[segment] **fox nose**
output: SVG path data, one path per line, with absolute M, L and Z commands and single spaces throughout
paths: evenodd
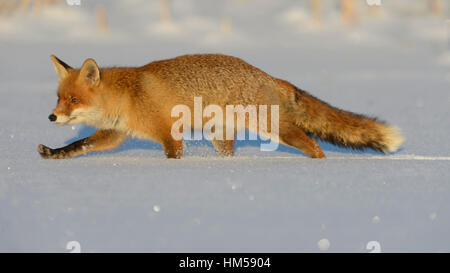
M 52 122 L 56 121 L 57 117 L 56 115 L 52 114 L 50 114 L 49 117 L 48 117 L 51 122 Z

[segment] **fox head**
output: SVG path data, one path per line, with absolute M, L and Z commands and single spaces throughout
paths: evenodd
M 99 114 L 95 106 L 99 102 L 95 101 L 101 88 L 100 71 L 96 63 L 93 59 L 86 59 L 80 69 L 74 69 L 52 54 L 51 59 L 58 77 L 59 85 L 57 94 L 58 98 L 57 105 L 49 117 L 50 121 L 60 125 L 83 123 L 92 124 L 97 119 Z

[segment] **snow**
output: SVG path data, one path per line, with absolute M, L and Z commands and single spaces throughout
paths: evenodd
M 173 25 L 165 25 L 160 22 L 158 1 L 81 1 L 80 7 L 61 4 L 39 14 L 0 16 L 0 146 L 0 252 L 67 252 L 75 246 L 83 252 L 318 252 L 369 252 L 367 246 L 381 246 L 382 252 L 450 252 L 450 146 L 449 141 L 450 91 L 448 24 L 444 19 L 427 14 L 419 1 L 382 1 L 383 9 L 374 17 L 361 14 L 355 26 L 349 27 L 342 23 L 336 6 L 325 0 L 323 26 L 313 26 L 309 17 L 308 6 L 297 1 L 193 1 L 179 0 L 171 2 Z M 331 104 L 344 109 L 379 117 L 401 128 L 406 140 L 397 153 L 385 155 L 369 151 L 361 152 L 346 150 L 320 142 L 328 159 L 320 160 L 309 159 L 299 151 L 283 146 L 273 152 L 260 152 L 260 143 L 253 141 L 239 141 L 234 158 L 219 158 L 209 142 L 188 141 L 183 160 L 166 160 L 159 144 L 140 140 L 128 140 L 116 150 L 64 160 L 42 160 L 37 152 L 38 144 L 59 147 L 93 133 L 95 129 L 80 125 L 61 127 L 51 124 L 47 118 L 56 103 L 57 79 L 48 56 L 54 54 L 73 66 L 80 66 L 85 58 L 92 57 L 102 66 L 122 65 L 133 66 L 183 54 L 200 52 L 219 52 L 237 56 L 273 75 L 287 80 Z M 108 33 L 98 34 L 95 25 L 95 7 L 102 3 L 107 15 Z M 357 8 L 362 14 L 366 7 L 361 3 Z M 227 22 L 226 31 L 222 31 L 221 22 Z
M 318 248 L 322 251 L 327 251 L 330 247 L 330 241 L 328 239 L 324 238 L 324 239 L 319 240 L 317 246 L 318 244 Z

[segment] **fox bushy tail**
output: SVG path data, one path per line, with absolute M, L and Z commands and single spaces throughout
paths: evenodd
M 399 128 L 389 125 L 382 121 L 369 117 L 336 108 L 316 98 L 305 91 L 296 88 L 295 93 L 296 106 L 298 106 L 296 116 L 296 125 L 303 129 L 307 135 L 326 141 L 338 146 L 362 150 L 367 148 L 386 153 L 395 152 L 404 140 L 402 136 Z

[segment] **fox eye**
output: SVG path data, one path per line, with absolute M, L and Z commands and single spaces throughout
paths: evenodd
M 79 100 L 76 98 L 71 98 L 70 101 L 70 103 L 77 103 Z

